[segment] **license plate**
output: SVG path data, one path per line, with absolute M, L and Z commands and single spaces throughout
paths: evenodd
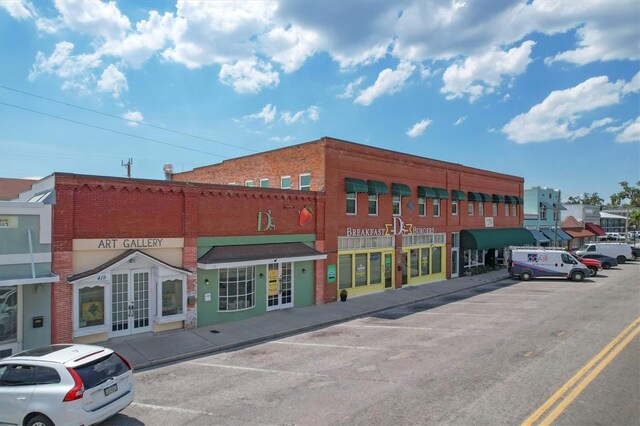
M 116 392 L 117 392 L 117 384 L 114 384 L 104 389 L 104 392 L 105 396 L 108 396 Z

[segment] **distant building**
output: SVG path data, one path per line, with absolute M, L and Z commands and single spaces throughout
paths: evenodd
M 27 190 L 31 189 L 32 184 L 37 180 L 28 179 L 0 178 L 0 201 L 4 201 L 11 200 L 18 198 L 19 193 Z
M 608 233 L 614 232 L 623 234 L 627 232 L 627 217 L 625 216 L 613 214 L 602 211 L 600 214 L 600 224 L 604 231 Z
M 560 211 L 566 209 L 560 202 L 560 190 L 537 186 L 524 190 L 524 227 L 530 231 L 536 239 L 539 246 L 549 246 L 553 245 L 566 247 L 571 239 L 570 235 L 560 229 Z

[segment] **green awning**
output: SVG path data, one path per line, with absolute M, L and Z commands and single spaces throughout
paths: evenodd
M 365 193 L 368 192 L 368 185 L 364 180 L 352 178 L 345 178 L 345 192 L 350 193 L 356 193 L 361 192 Z
M 465 192 L 464 191 L 456 190 L 452 190 L 451 193 L 451 199 L 454 200 L 467 200 L 467 197 Z
M 490 195 L 486 193 L 479 193 L 481 197 L 483 202 L 488 202 L 492 201 L 492 199 Z
M 386 195 L 390 193 L 386 184 L 382 182 L 370 180 L 367 181 L 368 188 L 368 192 L 371 196 L 376 194 L 381 195 Z
M 482 196 L 477 192 L 473 192 L 469 191 L 468 194 L 468 200 L 471 201 L 477 201 L 481 202 L 482 200 Z
M 436 193 L 436 198 L 443 199 L 447 199 L 449 198 L 449 194 L 447 190 L 443 188 L 434 188 L 434 189 Z
M 437 198 L 435 189 L 431 187 L 422 186 L 418 186 L 418 193 L 419 197 L 430 198 Z
M 498 249 L 514 245 L 520 246 L 527 245 L 536 246 L 536 240 L 530 231 L 524 228 L 496 228 L 494 229 L 486 229 L 462 230 L 460 234 L 462 249 Z
M 400 183 L 392 183 L 392 195 L 394 195 L 402 197 L 407 196 L 411 196 L 411 191 L 408 185 Z
M 497 194 L 492 194 L 492 199 L 494 203 L 505 203 L 505 198 L 503 195 Z
M 517 200 L 516 202 L 515 197 L 509 195 L 505 195 L 505 203 L 508 204 L 517 204 Z
M 522 205 L 523 205 L 523 200 L 522 198 L 517 196 L 513 196 L 513 197 L 516 201 L 515 204 Z

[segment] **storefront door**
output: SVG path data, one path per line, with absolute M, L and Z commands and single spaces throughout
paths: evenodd
M 385 277 L 385 288 L 392 288 L 393 286 L 393 274 L 392 255 L 389 253 L 385 253 L 384 257 L 385 261 L 384 263 Z
M 18 343 L 18 322 L 22 314 L 19 310 L 20 305 L 19 298 L 22 289 L 16 285 L 9 287 L 0 287 L 0 358 L 11 355 L 19 350 Z
M 111 330 L 110 337 L 127 335 L 149 331 L 151 330 L 150 313 L 150 271 L 146 270 L 133 270 L 127 273 L 115 274 L 112 275 L 111 308 L 112 306 L 111 319 Z
M 294 303 L 293 296 L 293 271 L 291 262 L 283 262 L 285 263 L 268 264 L 267 287 L 267 311 L 286 308 L 293 307 Z

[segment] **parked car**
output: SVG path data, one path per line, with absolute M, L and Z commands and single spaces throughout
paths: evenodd
M 15 339 L 17 331 L 17 288 L 0 288 L 0 340 L 6 340 Z
M 565 277 L 577 282 L 583 280 L 586 276 L 590 276 L 591 272 L 588 268 L 569 252 L 559 249 L 550 249 L 526 247 L 513 247 L 511 250 L 511 257 L 508 261 L 508 271 L 511 276 L 516 276 L 525 281 L 538 277 Z
M 581 257 L 585 259 L 594 259 L 600 261 L 601 265 L 602 265 L 603 269 L 609 269 L 612 267 L 618 266 L 618 263 L 616 259 L 612 257 L 600 254 L 594 254 L 590 253 L 588 254 L 583 254 Z
M 626 240 L 626 236 L 622 233 L 614 232 L 607 232 L 605 236 L 601 236 L 598 238 L 602 240 L 615 241 L 624 241 Z
M 632 254 L 631 245 L 624 243 L 599 243 L 588 243 L 579 248 L 575 253 L 580 256 L 591 253 L 592 254 L 602 254 L 616 258 L 616 259 L 619 264 L 623 264 L 628 260 L 635 260 L 636 256 Z
M 635 258 L 636 258 L 640 257 L 640 247 L 631 246 L 632 254 Z
M 603 268 L 601 263 L 599 260 L 593 259 L 584 258 L 579 256 L 575 256 L 580 262 L 587 266 L 587 267 L 590 271 L 590 276 L 594 278 L 597 274 L 598 270 L 602 270 Z
M 2 406 L 0 413 L 0 424 L 10 424 L 31 426 L 38 425 L 78 425 L 98 423 L 116 414 L 125 408 L 133 401 L 135 392 L 135 382 L 132 368 L 127 360 L 110 349 L 94 345 L 64 344 L 46 346 L 28 350 L 0 360 L 0 399 Z

